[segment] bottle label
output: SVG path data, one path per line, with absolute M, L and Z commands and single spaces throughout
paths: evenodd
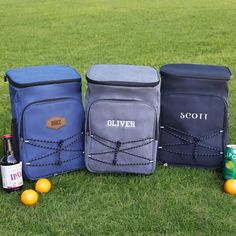
M 22 162 L 20 162 L 17 164 L 5 166 L 1 165 L 1 172 L 2 176 L 3 188 L 8 189 L 15 188 L 19 187 L 23 185 L 22 170 Z

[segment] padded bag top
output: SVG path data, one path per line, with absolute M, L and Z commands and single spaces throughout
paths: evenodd
M 81 77 L 79 73 L 73 68 L 69 66 L 63 65 L 49 65 L 47 66 L 31 66 L 13 69 L 8 70 L 6 74 L 5 79 L 8 79 L 10 84 L 16 87 L 21 88 L 39 85 L 63 83 L 74 82 L 81 82 Z
M 221 66 L 206 65 L 192 64 L 169 64 L 161 67 L 160 71 L 162 76 L 171 76 L 187 78 L 197 78 L 201 79 L 202 78 L 216 80 L 229 80 L 232 75 L 230 71 L 227 67 Z
M 229 79 L 230 79 L 232 75 L 230 71 L 227 67 L 221 66 L 208 65 L 190 64 L 169 64 L 161 67 L 160 71 L 162 78 L 162 83 L 161 87 L 162 93 L 167 93 L 179 91 L 177 92 L 182 93 L 193 93 L 197 94 L 201 93 L 209 95 L 217 95 L 227 100 L 228 92 L 228 87 L 227 83 Z
M 127 65 L 111 64 L 98 64 L 92 66 L 87 73 L 87 81 L 90 83 L 106 85 L 120 86 L 143 87 L 153 87 L 159 84 L 159 79 L 158 74 L 155 68 L 145 66 Z

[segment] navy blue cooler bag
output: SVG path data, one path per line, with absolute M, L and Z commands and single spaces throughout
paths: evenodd
M 223 161 L 223 153 L 224 149 L 227 144 L 228 126 L 228 110 L 227 106 L 228 94 L 228 81 L 231 76 L 231 72 L 227 67 L 189 64 L 170 64 L 162 67 L 160 71 L 162 77 L 161 94 L 160 136 L 158 158 L 159 162 L 169 164 L 202 167 L 217 168 L 222 167 Z
M 68 66 L 60 65 L 54 65 L 50 66 L 36 66 L 12 69 L 7 72 L 5 77 L 9 82 L 12 113 L 12 132 L 14 136 L 14 144 L 17 155 L 22 162 L 24 175 L 29 179 L 34 180 L 43 177 L 47 177 L 65 172 L 72 171 L 84 168 L 84 157 L 83 153 L 84 145 L 83 139 L 84 123 L 84 112 L 82 103 L 81 88 L 81 78 L 75 69 Z

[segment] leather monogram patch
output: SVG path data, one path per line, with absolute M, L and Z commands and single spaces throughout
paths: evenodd
M 56 129 L 58 129 L 66 125 L 66 119 L 62 117 L 56 116 L 54 116 L 47 120 L 46 125 L 47 128 Z

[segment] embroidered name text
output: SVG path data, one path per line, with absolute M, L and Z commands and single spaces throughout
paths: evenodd
M 206 113 L 194 113 L 186 112 L 188 113 L 181 112 L 180 114 L 180 118 L 183 119 L 192 119 L 197 120 L 195 119 L 203 120 L 207 120 L 208 118 L 208 114 Z
M 135 125 L 135 121 L 118 120 L 107 120 L 107 126 L 112 127 L 122 127 L 129 128 L 133 128 L 137 127 Z

